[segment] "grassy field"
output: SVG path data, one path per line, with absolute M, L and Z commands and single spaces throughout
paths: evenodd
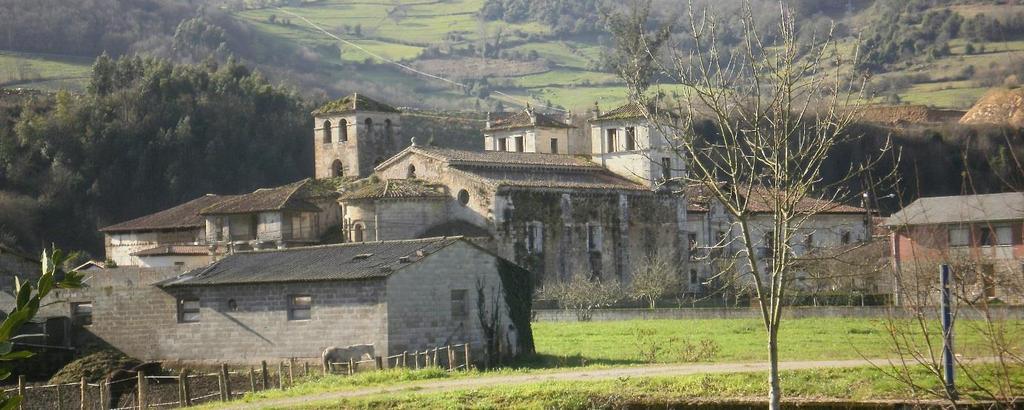
M 708 362 L 738 362 L 767 360 L 765 332 L 757 319 L 713 319 L 709 320 L 644 320 L 601 322 L 542 322 L 533 324 L 533 328 L 538 354 L 552 358 L 581 357 L 593 364 L 634 364 L 642 363 L 637 353 L 638 339 L 635 335 L 639 329 L 653 332 L 652 339 L 664 346 L 664 350 L 657 354 L 657 362 L 679 362 L 681 353 L 672 347 L 687 341 L 693 344 L 704 338 L 714 341 L 720 348 L 718 354 L 701 360 Z M 812 318 L 788 320 L 784 322 L 780 331 L 780 360 L 807 360 L 873 358 L 892 356 L 884 319 L 832 319 Z M 983 340 L 974 323 L 964 320 L 958 322 L 957 344 L 960 352 L 969 355 L 987 355 L 981 348 Z M 1024 334 L 1024 322 L 1011 322 L 1008 334 Z
M 0 86 L 11 87 L 39 88 L 50 90 L 65 88 L 76 90 L 83 89 L 91 74 L 92 59 L 86 58 L 77 58 L 39 54 L 11 52 L 0 50 Z

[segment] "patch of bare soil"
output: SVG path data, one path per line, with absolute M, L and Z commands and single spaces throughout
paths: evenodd
M 861 119 L 866 122 L 890 125 L 927 124 L 933 123 L 954 122 L 958 121 L 964 115 L 964 111 L 935 109 L 922 105 L 907 105 L 885 106 L 880 105 L 876 106 L 871 106 L 861 109 Z
M 959 122 L 963 124 L 983 124 L 1006 125 L 1013 127 L 1024 127 L 1024 88 L 1007 89 L 1003 88 L 995 88 L 986 93 L 963 117 Z
M 458 59 L 428 59 L 418 60 L 412 64 L 417 69 L 432 73 L 442 73 L 450 78 L 455 79 L 481 78 L 485 76 L 504 77 L 520 76 L 543 73 L 550 70 L 544 61 L 517 61 L 501 59 L 460 58 Z

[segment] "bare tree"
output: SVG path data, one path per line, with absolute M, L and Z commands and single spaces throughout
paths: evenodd
M 720 20 L 709 10 L 697 10 L 691 5 L 681 33 L 689 47 L 651 47 L 653 42 L 641 42 L 638 48 L 631 42 L 617 42 L 636 57 L 632 61 L 649 61 L 656 66 L 655 74 L 672 83 L 680 92 L 679 102 L 671 103 L 638 87 L 646 83 L 643 70 L 619 70 L 628 86 L 634 87 L 629 93 L 650 123 L 667 138 L 675 153 L 687 166 L 681 182 L 698 185 L 732 217 L 740 238 L 735 255 L 742 279 L 752 283 L 766 334 L 769 360 L 769 404 L 772 409 L 780 408 L 781 391 L 778 366 L 779 336 L 784 301 L 798 261 L 792 249 L 798 230 L 811 218 L 860 195 L 847 188 L 852 182 L 859 182 L 890 146 L 883 142 L 880 154 L 826 181 L 821 170 L 834 151 L 862 136 L 849 133 L 859 111 L 853 108 L 861 85 L 850 80 L 851 56 L 838 52 L 829 32 L 800 43 L 793 14 L 785 4 L 779 3 L 780 19 L 770 42 L 760 31 L 751 4 L 746 1 L 739 19 L 742 26 L 738 48 L 726 49 L 718 37 Z M 758 226 L 753 217 L 755 208 L 770 209 L 770 226 Z M 716 136 L 708 138 L 695 132 L 699 121 L 709 120 Z M 633 28 L 643 37 L 649 31 L 640 25 Z
M 540 290 L 539 295 L 541 299 L 555 300 L 561 308 L 571 310 L 575 313 L 579 321 L 590 321 L 593 309 L 612 305 L 622 299 L 622 285 L 614 279 L 603 280 L 592 276 L 591 272 L 581 270 L 574 273 L 569 281 L 548 283 Z
M 664 250 L 651 254 L 640 260 L 633 270 L 633 275 L 629 290 L 630 296 L 638 300 L 645 300 L 651 309 L 655 308 L 658 300 L 679 291 L 682 284 L 679 274 L 679 265 L 678 261 L 671 252 Z

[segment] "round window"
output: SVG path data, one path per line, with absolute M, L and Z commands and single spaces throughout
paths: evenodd
M 465 189 L 463 189 L 458 192 L 458 200 L 461 204 L 466 205 L 468 204 L 470 198 L 469 195 L 468 191 Z

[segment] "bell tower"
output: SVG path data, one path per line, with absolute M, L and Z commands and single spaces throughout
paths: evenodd
M 373 168 L 381 162 L 397 153 L 409 143 L 401 137 L 401 112 L 392 106 L 379 102 L 357 93 L 353 93 L 342 98 L 329 102 L 312 112 L 314 119 L 314 142 L 315 178 L 344 177 L 363 178 L 373 173 Z

